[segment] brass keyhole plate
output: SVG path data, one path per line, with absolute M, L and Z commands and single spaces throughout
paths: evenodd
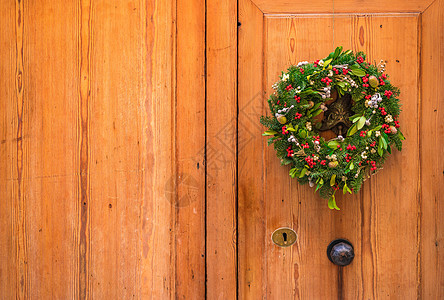
M 293 229 L 287 227 L 283 227 L 275 230 L 272 234 L 272 240 L 274 244 L 280 247 L 287 247 L 292 245 L 296 242 L 297 238 L 297 234 L 296 233 Z

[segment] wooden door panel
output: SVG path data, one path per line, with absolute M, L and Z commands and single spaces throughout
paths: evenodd
M 239 281 L 240 297 L 256 299 L 265 295 L 274 298 L 291 298 L 296 297 L 308 299 L 343 297 L 351 299 L 360 298 L 370 298 L 401 297 L 410 299 L 416 297 L 418 276 L 418 187 L 419 172 L 418 129 L 416 122 L 418 118 L 418 14 L 380 14 L 361 16 L 354 14 L 329 15 L 293 15 L 263 13 L 261 8 L 246 0 L 239 3 L 239 17 L 242 25 L 239 30 L 239 105 L 241 112 L 249 112 L 239 114 L 239 140 L 247 139 L 247 134 L 240 129 L 247 126 L 258 138 L 239 150 Z M 250 116 L 256 114 L 256 122 L 260 115 L 268 110 L 266 100 L 271 92 L 271 85 L 278 79 L 278 75 L 290 65 L 303 60 L 312 61 L 326 56 L 338 45 L 357 51 L 361 50 L 367 52 L 369 61 L 386 60 L 388 73 L 393 83 L 402 89 L 403 112 L 401 120 L 407 139 L 402 153 L 394 152 L 381 172 L 367 181 L 359 194 L 337 199 L 342 211 L 334 212 L 329 210 L 325 201 L 321 199 L 307 186 L 301 186 L 288 176 L 288 168 L 281 166 L 272 147 L 266 147 L 266 140 L 259 137 L 262 128 L 257 128 Z M 342 271 L 329 262 L 325 253 L 328 243 L 335 238 L 347 238 L 355 245 L 356 260 Z M 285 249 L 274 246 L 270 238 L 272 232 L 280 226 L 289 226 L 296 230 L 299 236 L 296 245 Z

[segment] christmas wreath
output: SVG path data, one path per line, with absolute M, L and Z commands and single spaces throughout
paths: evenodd
M 263 135 L 269 136 L 268 145 L 273 144 L 282 165 L 291 165 L 289 175 L 303 184 L 308 183 L 318 191 L 321 197 L 328 199 L 328 208 L 339 210 L 335 200 L 335 194 L 340 188 L 344 194 L 359 191 L 364 180 L 381 169 L 393 145 L 400 151 L 404 137 L 399 129 L 400 125 L 397 119 L 400 112 L 399 89 L 392 85 L 385 73 L 383 60 L 379 65 L 367 63 L 363 52 L 342 51 L 342 47 L 338 47 L 324 59 L 310 63 L 305 61 L 289 67 L 286 73 L 282 73 L 280 80 L 273 85 L 274 93 L 267 99 L 272 116 L 261 116 L 261 122 L 267 129 Z

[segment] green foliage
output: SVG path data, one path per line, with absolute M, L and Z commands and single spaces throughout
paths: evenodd
M 365 54 L 361 52 L 355 53 L 338 47 L 324 59 L 315 63 L 303 63 L 297 66 L 290 66 L 273 87 L 275 91 L 268 99 L 271 116 L 262 116 L 260 121 L 267 129 L 264 133 L 268 138 L 268 145 L 273 144 L 280 162 L 291 167 L 289 175 L 302 184 L 311 182 L 322 198 L 329 199 L 328 206 L 333 209 L 339 209 L 336 204 L 334 195 L 335 191 L 341 189 L 343 193 L 359 192 L 364 180 L 376 171 L 374 167 L 381 168 L 393 146 L 401 151 L 404 137 L 399 129 L 395 132 L 394 127 L 400 127 L 395 122 L 401 111 L 398 97 L 400 93 L 399 89 L 391 84 L 387 75 L 383 75 L 376 66 L 365 62 Z M 329 96 L 327 88 L 336 89 L 340 95 L 349 93 L 354 101 L 352 109 L 355 115 L 349 119 L 354 123 L 343 141 L 335 139 L 329 141 L 319 138 L 318 128 L 320 124 L 314 118 L 322 113 Z M 372 107 L 369 97 L 379 94 L 382 99 L 376 107 Z M 365 84 L 370 76 L 375 76 L 379 82 L 378 86 L 372 83 L 374 87 Z M 381 126 L 385 124 L 392 127 L 388 129 Z M 327 85 L 325 78 L 332 80 Z M 351 144 L 355 149 L 346 149 Z M 383 106 L 385 115 L 380 110 Z

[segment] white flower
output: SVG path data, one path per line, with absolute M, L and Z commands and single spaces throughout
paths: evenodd
M 390 114 L 386 116 L 385 119 L 386 123 L 390 123 L 393 122 L 393 118 Z
M 313 160 L 316 161 L 319 159 L 319 156 L 315 155 L 314 157 L 313 155 Z
M 320 107 L 320 109 L 324 111 L 324 112 L 328 110 L 328 108 L 323 104 L 321 104 Z M 325 95 L 324 96 L 325 98 Z
M 377 152 L 376 151 L 373 147 L 371 150 L 372 155 L 373 154 Z
M 380 131 L 375 131 L 376 138 L 377 136 L 378 138 L 381 134 Z
M 344 137 L 342 135 L 338 135 L 340 136 L 337 136 L 337 138 L 340 142 L 344 141 Z
M 289 74 L 285 73 L 284 73 L 282 77 L 282 81 L 284 81 L 284 82 L 288 80 L 289 78 Z
M 331 69 L 328 74 L 329 77 L 332 77 L 333 76 L 333 72 Z
M 342 176 L 342 181 L 346 181 L 347 177 L 346 179 L 346 176 Z
M 370 120 L 371 119 L 367 119 L 365 123 L 366 127 L 367 126 L 371 125 Z
M 374 114 L 377 112 L 374 110 L 371 112 Z
M 299 62 L 297 65 L 297 67 L 300 67 L 309 63 L 308 61 L 301 61 L 303 62 Z
M 375 102 L 379 102 L 383 100 L 382 99 L 379 93 L 375 93 L 377 94 L 372 95 L 371 99 Z
M 279 82 L 277 82 L 273 84 L 272 87 L 275 91 L 278 87 L 279 83 Z
M 330 156 L 328 154 L 327 157 L 329 160 L 336 161 L 337 159 L 337 158 L 336 154 L 334 154 Z
M 311 181 L 311 178 L 309 181 L 309 185 L 310 187 L 314 187 L 315 183 Z
M 278 113 L 287 113 L 290 109 L 294 108 L 294 105 L 289 106 L 291 107 L 285 107 L 279 110 L 278 109 Z
M 364 159 L 366 159 L 367 158 L 366 151 L 364 151 L 361 153 L 361 157 Z
M 318 63 L 318 65 L 323 66 L 324 65 L 324 61 L 321 59 Z
M 307 122 L 305 125 L 308 131 L 311 131 L 312 129 L 312 127 L 311 122 Z
M 295 145 L 299 145 L 298 140 L 292 135 L 288 138 L 288 142 L 292 142 L 297 144 Z

